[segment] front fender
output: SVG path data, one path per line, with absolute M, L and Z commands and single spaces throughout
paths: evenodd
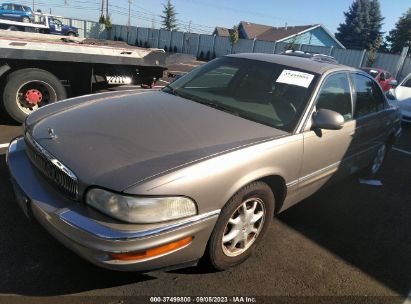
M 0 66 L 0 78 L 4 75 L 9 71 L 11 70 L 11 68 L 8 64 L 4 64 Z

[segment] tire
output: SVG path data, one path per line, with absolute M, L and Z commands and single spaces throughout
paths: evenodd
M 30 19 L 27 17 L 23 17 L 21 20 L 21 22 L 28 23 L 30 23 Z
M 9 26 L 7 29 L 7 31 L 19 31 L 19 28 L 15 26 Z
M 373 178 L 377 176 L 381 169 L 385 161 L 386 157 L 387 154 L 391 147 L 391 145 L 387 143 L 383 143 L 378 149 L 370 165 L 364 170 L 364 174 L 363 175 L 368 178 Z
M 72 32 L 70 32 L 66 35 L 71 38 L 72 37 L 76 37 L 76 34 Z
M 273 193 L 268 185 L 262 182 L 254 182 L 239 190 L 227 203 L 223 208 L 210 238 L 207 248 L 207 258 L 212 267 L 218 270 L 224 270 L 240 264 L 250 257 L 251 254 L 263 237 L 273 217 L 275 204 L 275 199 Z M 243 205 L 249 213 L 255 205 L 253 213 L 255 215 L 254 220 L 262 216 L 252 224 L 252 217 L 250 212 L 249 219 L 244 217 L 245 211 Z M 237 233 L 237 237 L 233 237 Z
M 28 68 L 15 71 L 9 74 L 6 78 L 2 96 L 3 101 L 3 105 L 7 113 L 15 120 L 22 123 L 24 120 L 31 112 L 44 105 L 52 103 L 59 100 L 65 99 L 67 96 L 66 90 L 57 77 L 50 73 L 44 70 L 33 68 Z M 33 91 L 37 90 L 38 88 L 39 95 L 43 94 L 40 101 L 34 104 L 26 103 L 24 92 Z

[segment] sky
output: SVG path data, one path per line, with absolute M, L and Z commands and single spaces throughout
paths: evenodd
M 345 20 L 343 12 L 348 10 L 352 0 L 271 0 L 237 0 L 233 1 L 223 0 L 171 0 L 177 11 L 180 30 L 186 30 L 190 27 L 192 32 L 206 33 L 211 34 L 215 26 L 231 27 L 242 21 L 264 24 L 273 26 L 296 25 L 303 25 L 320 23 L 326 26 L 331 32 L 335 33 L 339 24 Z M 97 21 L 101 10 L 101 0 L 91 0 L 87 1 L 77 0 L 34 0 L 35 9 L 40 8 L 44 12 L 49 12 L 50 8 L 53 14 L 68 17 Z M 166 0 L 131 0 L 131 25 L 160 28 L 161 24 L 162 5 Z M 393 29 L 399 17 L 411 7 L 411 0 L 380 0 L 382 14 L 385 18 L 382 30 L 386 32 Z M 113 23 L 127 25 L 129 0 L 108 0 Z M 33 0 L 14 0 L 18 3 L 33 5 Z

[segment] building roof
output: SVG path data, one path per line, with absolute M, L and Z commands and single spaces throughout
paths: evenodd
M 216 27 L 213 34 L 217 34 L 215 35 L 223 37 L 228 37 L 230 33 L 231 30 L 227 28 L 221 27 Z
M 246 36 L 240 34 L 240 38 L 250 39 L 254 39 L 266 41 L 275 41 L 279 42 L 283 41 L 292 37 L 317 28 L 322 28 L 331 38 L 337 42 L 339 46 L 344 47 L 334 36 L 327 28 L 320 24 L 302 25 L 296 26 L 292 26 L 276 27 L 243 21 L 241 21 L 239 25 L 243 30 Z M 229 31 L 232 30 L 222 27 L 216 27 L 214 34 L 221 36 L 229 36 Z

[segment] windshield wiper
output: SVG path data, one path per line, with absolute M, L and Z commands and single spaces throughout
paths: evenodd
M 170 86 L 168 85 L 163 88 L 163 91 L 165 87 L 167 89 L 166 93 L 167 93 L 184 98 L 213 108 L 226 112 L 239 117 L 243 117 L 240 113 L 229 107 L 226 107 L 218 103 L 213 100 L 209 100 L 198 96 L 194 96 L 190 94 L 181 92 L 181 90 L 177 90 L 177 88 L 174 89 Z
M 232 109 L 228 107 L 223 106 L 220 104 L 208 101 L 196 101 L 207 106 L 209 106 L 216 109 L 232 114 L 236 116 L 242 117 L 241 116 L 241 114 L 233 109 Z

